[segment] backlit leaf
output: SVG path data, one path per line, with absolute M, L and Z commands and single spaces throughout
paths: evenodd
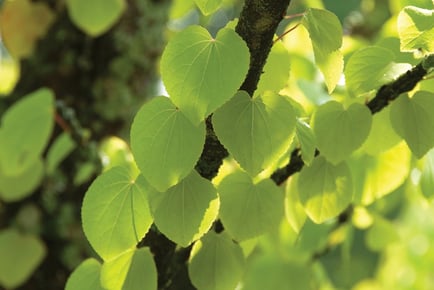
M 221 202 L 220 209 L 220 217 L 225 228 L 232 237 L 239 241 L 245 240 L 259 236 L 270 230 L 277 228 L 284 214 L 284 194 L 270 179 L 266 179 L 254 184 L 250 176 L 244 172 L 238 171 L 225 177 L 220 183 L 218 187 Z
M 355 150 L 361 146 L 368 136 L 371 126 L 372 116 L 369 110 L 366 106 L 356 103 L 353 104 L 345 110 L 341 104 L 335 101 L 330 101 L 319 107 L 313 116 L 312 127 L 316 137 L 318 149 L 325 158 L 334 164 L 337 164 L 347 158 Z
M 2 116 L 0 131 L 0 169 L 4 175 L 11 176 L 16 176 L 21 174 L 36 162 L 46 145 L 50 136 L 53 127 L 54 111 L 54 100 L 53 93 L 47 89 L 40 89 L 23 98 L 8 109 Z
M 240 246 L 232 241 L 230 237 L 224 232 L 220 234 L 211 231 L 200 240 L 195 243 L 191 252 L 188 271 L 193 284 L 199 289 L 204 290 L 230 290 L 235 289 L 241 278 L 244 271 L 244 266 L 245 262 L 242 250 Z
M 411 153 L 403 141 L 387 150 L 374 156 L 364 155 L 355 156 L 350 161 L 350 165 L 353 175 L 355 187 L 355 192 L 354 201 L 366 205 L 370 204 L 388 194 L 392 192 L 404 183 L 410 171 L 410 167 Z
M 193 170 L 194 166 L 199 158 L 205 141 L 205 127 L 204 123 L 195 126 L 185 117 L 183 113 L 176 108 L 168 98 L 162 97 L 157 97 L 144 105 L 139 111 L 135 117 L 131 130 L 131 141 L 132 151 L 137 165 L 148 182 L 159 191 L 164 191 L 176 184 Z
M 295 113 L 291 105 L 284 97 L 271 92 L 267 92 L 263 95 L 252 98 L 244 91 L 239 91 L 236 96 L 227 103 L 213 115 L 213 123 L 216 134 L 222 143 L 245 170 L 252 175 L 256 175 L 266 168 L 272 165 L 287 151 L 290 145 L 295 125 Z
M 407 94 L 400 96 L 396 101 L 392 103 L 390 116 L 392 125 L 397 134 L 403 138 L 413 153 L 419 158 L 423 157 L 434 145 L 434 114 L 432 113 L 434 110 L 434 94 L 426 91 L 419 91 L 410 99 Z
M 319 68 L 323 74 L 329 93 L 333 91 L 341 76 L 344 64 L 343 55 L 340 49 L 342 45 L 342 36 L 343 34 L 340 22 L 336 15 L 329 11 L 314 8 L 310 8 L 304 16 L 302 22 L 308 31 L 310 39 L 311 39 L 315 57 L 315 61 Z
M 138 289 L 143 290 L 157 290 L 157 270 L 150 249 L 141 247 L 140 249 L 132 249 L 113 259 L 104 263 L 101 269 L 101 284 L 105 289 L 116 290 L 134 290 Z
M 345 78 L 348 89 L 356 96 L 360 95 L 379 88 L 380 86 L 396 79 L 397 77 L 411 68 L 411 64 L 403 64 L 394 62 L 395 57 L 392 51 L 382 47 L 370 46 L 359 50 L 352 54 L 345 67 Z
M 398 20 L 398 29 L 400 40 L 400 46 L 402 51 L 414 51 L 421 50 L 424 52 L 434 52 L 434 10 L 423 9 L 415 6 L 407 6 L 399 13 Z
M 296 174 L 291 176 L 288 180 L 286 184 L 285 195 L 285 216 L 287 220 L 295 232 L 299 233 L 303 226 L 306 220 L 306 214 L 302 205 L 300 201 L 298 189 L 298 174 Z
M 315 155 L 316 145 L 316 141 L 315 136 L 312 130 L 308 124 L 303 121 L 299 119 L 297 119 L 296 126 L 296 130 L 295 130 L 297 138 L 300 144 L 301 154 L 303 160 L 306 165 L 310 165 Z
M 46 249 L 42 241 L 37 236 L 21 234 L 16 229 L 8 229 L 0 231 L 0 285 L 8 289 L 16 288 L 24 283 L 30 277 L 46 255 Z
M 193 123 L 197 125 L 224 103 L 234 96 L 243 81 L 249 67 L 249 51 L 245 43 L 235 31 L 225 28 L 219 31 L 216 38 L 212 38 L 207 30 L 198 26 L 191 26 L 172 38 L 166 47 L 161 59 L 161 74 L 166 88 L 173 102 Z
M 147 185 L 144 179 L 140 174 L 137 178 L 129 175 L 130 173 L 128 169 L 123 167 L 116 167 L 105 172 L 96 179 L 91 185 L 85 195 L 82 208 L 82 222 L 84 231 L 86 236 L 94 250 L 105 260 L 109 260 L 130 249 L 134 248 L 143 237 L 148 230 L 152 222 L 152 219 L 148 205 L 146 189 Z
M 221 0 L 194 0 L 196 4 L 204 15 L 208 15 L 214 12 L 219 8 L 223 1 Z
M 266 289 L 281 290 L 295 289 L 300 290 L 313 290 L 318 288 L 314 287 L 314 282 L 313 272 L 310 266 L 301 264 L 297 262 L 284 260 L 283 258 L 276 256 L 262 256 L 252 261 L 245 276 L 244 285 L 243 290 L 262 290 Z
M 154 217 L 154 221 L 160 231 L 165 234 L 168 238 L 185 247 L 205 234 L 209 229 L 217 216 L 219 207 L 219 201 L 216 190 L 212 184 L 207 180 L 201 177 L 196 171 L 192 171 L 192 173 L 178 184 L 162 193 L 149 189 L 149 197 L 151 209 Z
M 283 88 L 284 88 L 288 81 L 290 72 L 290 56 L 287 49 L 284 47 L 283 43 L 279 41 L 273 45 L 269 54 L 261 76 L 258 85 L 257 89 L 255 92 L 256 95 L 263 93 L 265 91 L 269 90 L 277 92 Z
M 103 289 L 100 283 L 100 279 L 101 265 L 97 260 L 93 258 L 89 258 L 82 262 L 72 273 L 69 277 L 66 283 L 65 290 L 103 290 Z
M 350 203 L 353 197 L 353 185 L 351 173 L 346 163 L 343 162 L 336 165 L 330 163 L 323 157 L 319 155 L 310 166 L 304 167 L 300 173 L 298 181 L 299 196 L 300 200 L 303 205 L 308 216 L 316 223 L 321 223 L 331 218 L 338 216 Z
M 90 1 L 86 0 L 66 0 L 69 15 L 74 24 L 86 33 L 95 37 L 107 32 L 118 20 L 126 7 L 125 0 L 94 0 Z
M 422 193 L 428 198 L 431 198 L 434 194 L 434 149 L 431 149 L 426 155 L 425 159 L 420 180 L 420 185 Z

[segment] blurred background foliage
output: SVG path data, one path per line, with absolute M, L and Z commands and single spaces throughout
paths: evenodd
M 103 170 L 116 164 L 131 164 L 132 157 L 127 144 L 131 120 L 137 110 L 148 98 L 165 93 L 158 75 L 158 61 L 166 42 L 171 35 L 192 24 L 202 24 L 213 34 L 238 16 L 243 4 L 242 0 L 226 0 L 218 10 L 207 16 L 202 15 L 192 0 L 117 0 L 109 1 L 117 15 L 112 15 L 107 27 L 98 26 L 91 15 L 81 23 L 73 12 L 79 4 L 84 11 L 91 1 L 57 0 L 1 0 L 0 8 L 0 115 L 31 93 L 42 87 L 49 88 L 55 97 L 54 127 L 41 156 L 44 168 L 34 184 L 22 191 L 17 178 L 12 189 L 5 189 L 9 177 L 0 175 L 0 285 L 8 289 L 62 289 L 69 274 L 82 260 L 93 254 L 81 230 L 80 209 L 83 196 L 92 179 Z M 374 198 L 352 209 L 351 221 L 337 228 L 328 223 L 317 225 L 287 209 L 287 220 L 278 231 L 242 245 L 246 253 L 250 253 L 247 283 L 260 285 L 262 277 L 276 277 L 284 284 L 291 276 L 280 275 L 276 269 L 287 269 L 300 282 L 292 289 L 302 289 L 313 274 L 321 284 L 321 289 L 434 289 L 434 206 L 431 199 L 434 191 L 426 172 L 432 173 L 434 154 L 432 150 L 423 161 L 409 160 L 409 167 L 383 178 L 396 179 L 394 188 L 385 189 L 382 198 Z M 293 0 L 288 10 L 288 15 L 300 13 L 311 7 L 328 9 L 338 15 L 344 30 L 343 52 L 346 60 L 359 48 L 373 44 L 392 50 L 398 62 L 414 64 L 418 62 L 414 55 L 400 52 L 396 23 L 397 15 L 407 4 L 432 10 L 434 2 L 426 0 Z M 301 26 L 282 38 L 289 55 L 290 72 L 286 88 L 281 93 L 289 95 L 302 104 L 300 109 L 307 117 L 315 106 L 331 99 L 343 100 L 347 97 L 344 82 L 331 96 L 327 93 L 314 63 L 307 33 Z M 8 263 L 7 253 L 23 251 L 23 257 L 14 268 Z M 283 21 L 277 33 L 281 34 L 298 23 L 299 17 Z M 300 264 L 313 254 L 311 274 Z M 434 91 L 434 81 L 429 79 L 419 86 Z M 16 193 L 19 197 L 8 199 L 5 191 Z M 368 161 L 355 158 L 356 167 Z M 399 147 L 393 153 L 408 154 Z M 169 289 L 188 289 L 180 284 Z M 377 167 L 379 173 L 389 168 Z M 27 246 L 33 255 L 24 253 Z

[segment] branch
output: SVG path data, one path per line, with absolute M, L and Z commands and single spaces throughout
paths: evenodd
M 239 21 L 236 27 L 236 31 L 245 41 L 250 51 L 250 67 L 244 82 L 239 89 L 245 91 L 252 95 L 256 89 L 265 63 L 273 44 L 273 38 L 279 24 L 284 17 L 288 6 L 291 0 L 246 0 L 244 7 L 241 13 Z
M 380 111 L 388 105 L 392 100 L 396 99 L 399 95 L 410 91 L 421 81 L 422 81 L 427 74 L 434 69 L 434 54 L 432 54 L 427 56 L 424 60 L 389 84 L 383 85 L 377 92 L 375 97 L 367 103 L 367 107 L 371 110 L 372 115 Z M 300 171 L 303 167 L 304 163 L 301 157 L 300 149 L 296 149 L 291 153 L 291 157 L 289 162 L 286 166 L 275 171 L 270 178 L 278 185 L 282 184 L 283 182 L 293 174 Z M 316 155 L 318 155 L 320 151 L 316 150 Z
M 246 0 L 235 31 L 241 36 L 248 46 L 250 54 L 250 66 L 246 77 L 240 89 L 245 91 L 252 95 L 256 89 L 266 61 L 273 44 L 273 38 L 279 24 L 284 17 L 288 6 L 291 0 Z M 203 177 L 210 180 L 217 174 L 224 158 L 228 156 L 227 151 L 217 138 L 212 128 L 211 117 L 206 120 L 207 132 L 205 144 L 202 154 L 196 166 L 197 172 Z

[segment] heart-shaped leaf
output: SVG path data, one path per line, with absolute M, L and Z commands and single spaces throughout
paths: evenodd
M 213 112 L 231 98 L 237 91 L 245 77 L 249 66 L 249 51 L 245 43 L 235 31 L 225 28 L 219 31 L 216 38 L 212 38 L 206 29 L 198 26 L 191 26 L 178 34 L 170 40 L 162 56 L 161 63 L 161 74 L 166 88 L 175 105 L 195 124 L 199 124 L 208 115 Z
M 8 289 L 15 289 L 26 281 L 32 274 L 45 257 L 46 253 L 46 249 L 42 241 L 38 237 L 30 235 L 24 235 L 13 229 L 7 229 L 0 232 L 0 285 L 1 285 Z
M 337 165 L 334 165 L 326 161 L 324 157 L 320 156 L 315 158 L 311 166 L 304 167 L 300 173 L 298 181 L 299 198 L 304 207 L 306 212 L 312 221 L 316 223 L 321 223 L 340 214 L 350 203 L 353 197 L 353 186 L 351 173 L 349 167 L 343 162 Z
M 366 47 L 355 52 L 348 61 L 345 68 L 345 78 L 348 89 L 356 96 L 366 93 L 372 90 L 377 89 L 382 85 L 393 80 L 401 74 L 411 68 L 411 64 L 396 63 L 394 62 L 395 56 L 391 50 L 382 47 L 370 46 L 371 47 Z
M 94 0 L 90 1 L 86 0 L 66 0 L 69 15 L 74 24 L 88 34 L 95 37 L 104 33 L 112 27 L 118 20 L 126 7 L 125 0 Z
M 292 140 L 292 136 L 295 125 L 295 113 L 289 101 L 284 97 L 271 92 L 267 92 L 262 96 L 258 96 L 251 99 L 245 91 L 240 91 L 227 103 L 213 114 L 213 123 L 216 134 L 222 143 L 245 170 L 253 176 L 257 174 L 277 161 L 288 149 Z
M 93 258 L 89 258 L 82 262 L 73 272 L 68 279 L 64 290 L 78 290 L 76 289 L 85 290 L 104 290 L 101 285 L 100 280 L 101 268 L 101 264 L 97 260 Z
M 129 169 L 125 167 L 115 167 L 101 174 L 91 185 L 85 195 L 82 208 L 82 220 L 84 232 L 89 242 L 95 251 L 105 260 L 109 260 L 134 247 L 141 240 L 152 224 L 152 218 L 148 205 L 146 189 L 149 187 L 141 174 L 137 179 L 130 175 Z
M 302 23 L 308 31 L 311 39 L 315 57 L 315 61 L 319 68 L 323 74 L 329 93 L 333 91 L 341 76 L 344 66 L 343 55 L 339 48 L 342 46 L 342 36 L 343 34 L 340 22 L 336 15 L 329 11 L 320 9 L 310 8 L 303 18 Z
M 151 189 L 148 190 L 151 209 L 154 217 L 154 221 L 160 231 L 165 234 L 168 238 L 185 247 L 198 239 L 208 231 L 217 216 L 219 207 L 219 201 L 216 190 L 212 184 L 207 180 L 201 177 L 196 171 L 192 171 L 192 173 L 178 184 L 163 193 L 157 192 Z
M 137 289 L 146 290 L 157 290 L 157 270 L 151 253 L 149 248 L 142 248 L 138 249 L 132 249 L 109 261 L 107 261 L 102 265 L 101 272 L 101 283 L 104 289 L 117 290 L 133 290 Z
M 392 104 L 390 117 L 392 125 L 397 134 L 404 138 L 410 149 L 418 158 L 423 157 L 434 145 L 434 114 L 432 113 L 434 110 L 434 93 L 423 91 L 419 91 L 410 99 L 407 94 L 400 97 Z
M 402 51 L 414 51 L 421 50 L 424 52 L 434 52 L 434 10 L 423 9 L 415 6 L 406 6 L 400 13 L 398 17 L 398 29 L 400 40 L 400 47 Z
M 241 247 L 232 241 L 229 235 L 224 232 L 220 234 L 211 231 L 200 240 L 195 243 L 191 252 L 188 271 L 192 282 L 198 289 L 207 290 L 235 289 L 243 274 L 245 261 Z
M 354 150 L 361 146 L 369 134 L 372 120 L 372 116 L 369 110 L 366 106 L 356 103 L 352 104 L 346 111 L 341 104 L 335 101 L 330 101 L 318 108 L 314 115 L 312 123 L 312 127 L 316 137 L 318 149 L 324 157 L 332 163 L 336 164 L 347 158 Z
M 399 144 L 375 156 L 354 154 L 356 155 L 350 159 L 349 164 L 353 177 L 355 193 L 353 202 L 368 205 L 388 194 L 391 193 L 404 183 L 410 171 L 411 153 L 403 140 Z
M 183 113 L 176 108 L 168 98 L 162 97 L 157 97 L 142 107 L 137 114 L 132 125 L 131 132 L 131 141 L 132 151 L 137 165 L 144 176 L 149 183 L 158 190 L 162 192 L 166 190 L 177 183 L 191 172 L 200 156 L 205 142 L 205 127 L 204 123 L 195 126 L 185 117 Z
M 251 177 L 243 171 L 237 171 L 225 177 L 218 186 L 218 191 L 220 195 L 220 217 L 225 228 L 229 233 L 233 237 L 238 241 L 240 241 L 255 237 L 275 228 L 279 225 L 284 213 L 284 193 L 269 179 L 264 180 L 254 185 Z
M 54 123 L 54 98 L 53 93 L 49 90 L 44 88 L 36 91 L 26 96 L 7 110 L 2 116 L 0 131 L 0 167 L 4 175 L 11 176 L 16 176 L 21 174 L 36 162 L 45 148 L 51 134 Z

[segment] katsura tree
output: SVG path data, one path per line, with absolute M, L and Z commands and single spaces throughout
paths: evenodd
M 216 30 L 185 21 L 174 26 L 183 28 L 172 34 L 161 58 L 160 70 L 167 96 L 157 96 L 143 104 L 131 124 L 130 139 L 109 149 L 103 173 L 96 178 L 86 192 L 81 210 L 83 230 L 96 256 L 83 261 L 70 276 L 65 289 L 247 289 L 432 289 L 434 285 L 431 269 L 434 265 L 434 206 L 432 200 L 434 192 L 434 84 L 432 76 L 434 65 L 434 1 L 390 1 L 388 21 L 377 34 L 363 39 L 357 32 L 357 25 L 344 26 L 336 14 L 326 9 L 321 1 L 309 1 L 300 12 L 297 1 L 281 0 L 245 0 L 238 18 Z M 175 1 L 178 11 L 186 11 L 194 4 L 204 16 L 218 14 L 225 1 Z M 363 1 L 368 6 L 375 1 Z

